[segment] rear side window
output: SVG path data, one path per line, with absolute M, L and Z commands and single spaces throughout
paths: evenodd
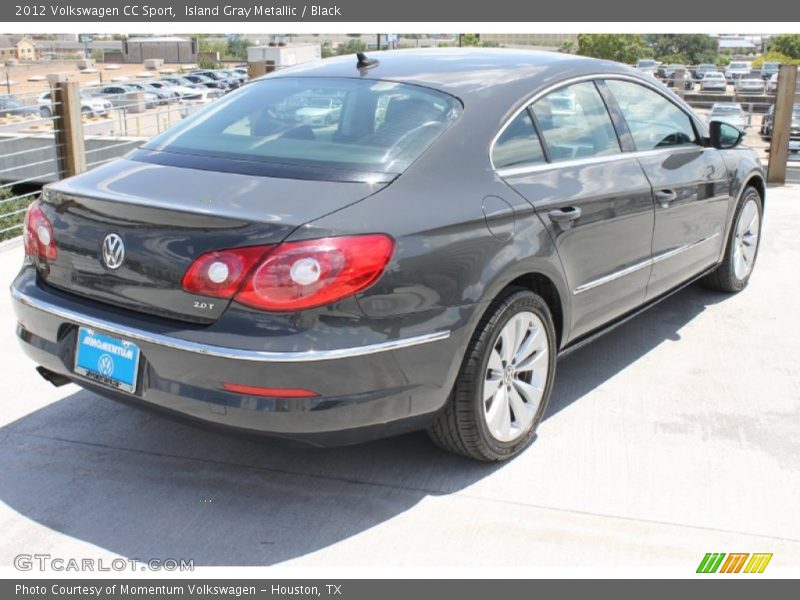
M 535 102 L 532 106 L 536 119 L 536 123 L 543 137 L 552 161 L 559 161 L 617 154 L 622 152 L 610 117 L 598 91 L 593 82 L 585 82 L 564 87 L 552 92 Z
M 144 145 L 144 149 L 209 158 L 230 159 L 308 168 L 309 177 L 331 169 L 396 175 L 403 172 L 461 113 L 461 103 L 452 96 L 426 88 L 393 82 L 344 78 L 280 77 L 254 82 L 228 95 Z
M 536 133 L 528 110 L 523 110 L 503 131 L 496 141 L 492 153 L 492 160 L 495 168 L 529 166 L 544 163 L 545 159 L 539 139 Z
M 699 140 L 690 117 L 676 105 L 660 94 L 644 86 L 631 82 L 616 80 L 606 80 L 607 85 L 619 105 L 635 143 L 637 150 L 643 151 L 675 146 L 698 144 Z

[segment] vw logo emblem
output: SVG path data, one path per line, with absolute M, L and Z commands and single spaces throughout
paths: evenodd
M 119 268 L 123 264 L 125 256 L 125 247 L 123 241 L 120 236 L 114 233 L 110 233 L 103 239 L 102 246 L 102 261 L 106 267 L 113 270 Z
M 98 360 L 98 372 L 106 377 L 111 376 L 114 371 L 114 363 L 112 358 L 107 354 L 103 354 Z

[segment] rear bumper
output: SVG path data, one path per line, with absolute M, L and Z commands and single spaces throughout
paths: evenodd
M 230 348 L 169 335 L 150 328 L 110 319 L 103 309 L 87 310 L 87 303 L 79 298 L 73 301 L 38 284 L 19 285 L 19 280 L 10 288 L 17 320 L 17 335 L 26 354 L 38 364 L 106 397 L 143 407 L 159 409 L 188 418 L 240 430 L 283 437 L 317 445 L 352 443 L 426 427 L 447 399 L 458 368 L 460 353 L 460 336 L 444 330 L 355 347 L 291 352 Z M 79 325 L 136 343 L 141 353 L 136 391 L 130 394 L 102 386 L 75 373 L 74 358 Z M 222 389 L 223 380 L 249 386 L 311 389 L 320 395 L 308 398 L 283 398 L 243 395 Z

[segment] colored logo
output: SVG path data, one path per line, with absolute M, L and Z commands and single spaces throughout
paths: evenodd
M 773 556 L 773 553 L 706 553 L 696 570 L 697 573 L 763 573 Z

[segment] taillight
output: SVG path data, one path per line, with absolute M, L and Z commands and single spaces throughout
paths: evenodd
M 53 228 L 51 223 L 42 210 L 41 205 L 39 201 L 34 201 L 29 207 L 25 215 L 23 231 L 23 238 L 25 253 L 27 256 L 31 256 L 54 261 L 57 257 L 57 253 Z
M 337 237 L 281 244 L 268 254 L 246 279 L 235 300 L 245 305 L 264 310 L 275 311 L 295 311 L 328 304 L 362 291 L 373 283 L 381 276 L 393 253 L 394 243 L 389 236 L 378 234 L 357 236 Z
M 283 243 L 277 246 L 263 246 L 215 251 L 200 256 L 189 268 L 183 278 L 183 289 L 191 293 L 224 298 L 232 298 L 245 305 L 263 310 L 287 312 L 300 310 L 328 304 L 364 290 L 381 276 L 393 253 L 394 245 L 392 238 L 381 234 L 372 234 Z
M 238 290 L 247 274 L 260 258 L 274 246 L 256 246 L 210 252 L 202 255 L 194 261 L 185 274 L 182 281 L 182 286 L 185 291 L 212 297 L 231 298 Z

